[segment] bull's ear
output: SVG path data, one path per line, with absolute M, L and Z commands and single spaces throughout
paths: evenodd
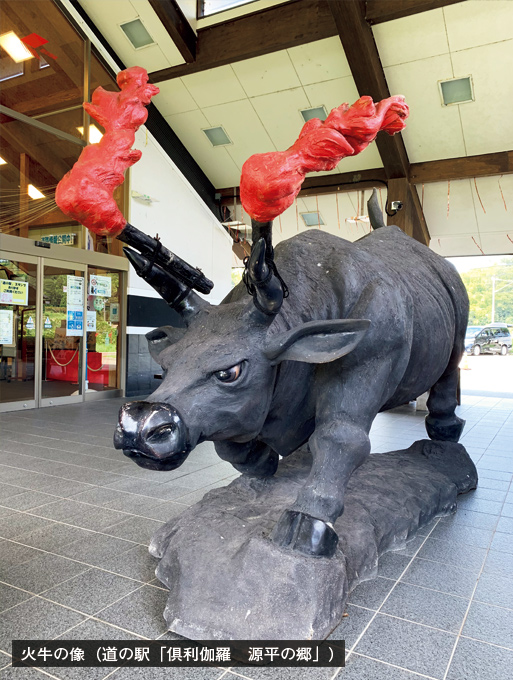
M 175 343 L 183 337 L 187 330 L 186 328 L 179 328 L 171 326 L 163 326 L 147 333 L 145 337 L 146 337 L 150 354 L 155 361 L 159 364 L 159 356 L 164 349 Z
M 275 364 L 287 360 L 311 363 L 325 363 L 333 361 L 351 352 L 363 338 L 370 324 L 370 320 L 356 319 L 312 321 L 290 330 L 273 336 L 267 339 L 265 350 L 266 356 Z

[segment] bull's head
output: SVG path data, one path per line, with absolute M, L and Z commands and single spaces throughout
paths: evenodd
M 115 446 L 143 467 L 156 470 L 172 470 L 181 465 L 199 442 L 228 440 L 242 446 L 256 439 L 269 413 L 275 385 L 278 365 L 284 360 L 317 363 L 331 361 L 350 352 L 364 335 L 369 322 L 358 320 L 312 321 L 283 332 L 269 334 L 269 328 L 284 301 L 284 285 L 266 251 L 265 239 L 261 238 L 254 247 L 245 274 L 245 286 L 252 293 L 255 305 L 251 304 L 247 295 L 234 295 L 234 300 L 218 306 L 210 305 L 170 273 L 134 251 L 126 249 L 127 255 L 136 269 L 182 317 L 185 328 L 162 327 L 147 334 L 151 355 L 164 369 L 163 383 L 147 400 L 127 403 L 121 408 L 119 422 L 114 439 Z

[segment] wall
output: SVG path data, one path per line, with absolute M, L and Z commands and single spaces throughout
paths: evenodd
M 135 227 L 151 235 L 159 234 L 163 244 L 190 264 L 199 268 L 216 284 L 207 299 L 214 304 L 219 303 L 231 289 L 231 240 L 214 216 L 145 127 L 137 132 L 135 147 L 143 152 L 142 159 L 130 169 L 130 202 L 128 219 Z M 150 358 L 144 334 L 159 325 L 180 325 L 180 317 L 168 307 L 155 291 L 130 268 L 128 280 L 127 353 L 127 396 L 147 394 L 155 389 L 159 382 L 152 377 L 161 370 Z M 135 192 L 150 197 L 151 203 L 135 197 Z

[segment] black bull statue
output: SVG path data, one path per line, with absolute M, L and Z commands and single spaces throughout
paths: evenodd
M 293 505 L 282 514 L 270 537 L 278 545 L 312 555 L 332 557 L 339 540 L 332 526 L 343 511 L 345 490 L 351 474 L 370 454 L 369 430 L 377 413 L 404 404 L 430 389 L 426 427 L 430 439 L 458 441 L 465 422 L 455 415 L 458 374 L 468 316 L 468 297 L 459 275 L 451 264 L 394 226 L 385 227 L 375 199 L 368 207 L 374 231 L 353 243 L 314 229 L 278 244 L 274 261 L 269 257 L 269 238 L 257 240 L 248 263 L 245 283 L 239 284 L 219 306 L 211 306 L 165 269 L 130 249 L 127 254 L 137 270 L 182 316 L 186 328 L 162 327 L 147 334 L 151 354 L 164 370 L 163 384 L 145 401 L 128 402 L 122 407 L 114 445 L 141 466 L 155 470 L 170 470 L 178 467 L 201 441 L 213 441 L 218 455 L 246 475 L 274 475 L 280 456 L 288 456 L 308 440 L 313 459 L 312 471 Z

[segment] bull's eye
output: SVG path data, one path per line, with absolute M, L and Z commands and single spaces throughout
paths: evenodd
M 227 369 L 218 371 L 214 374 L 216 378 L 220 381 L 224 383 L 231 383 L 236 381 L 240 377 L 242 369 L 242 363 L 241 363 Z

